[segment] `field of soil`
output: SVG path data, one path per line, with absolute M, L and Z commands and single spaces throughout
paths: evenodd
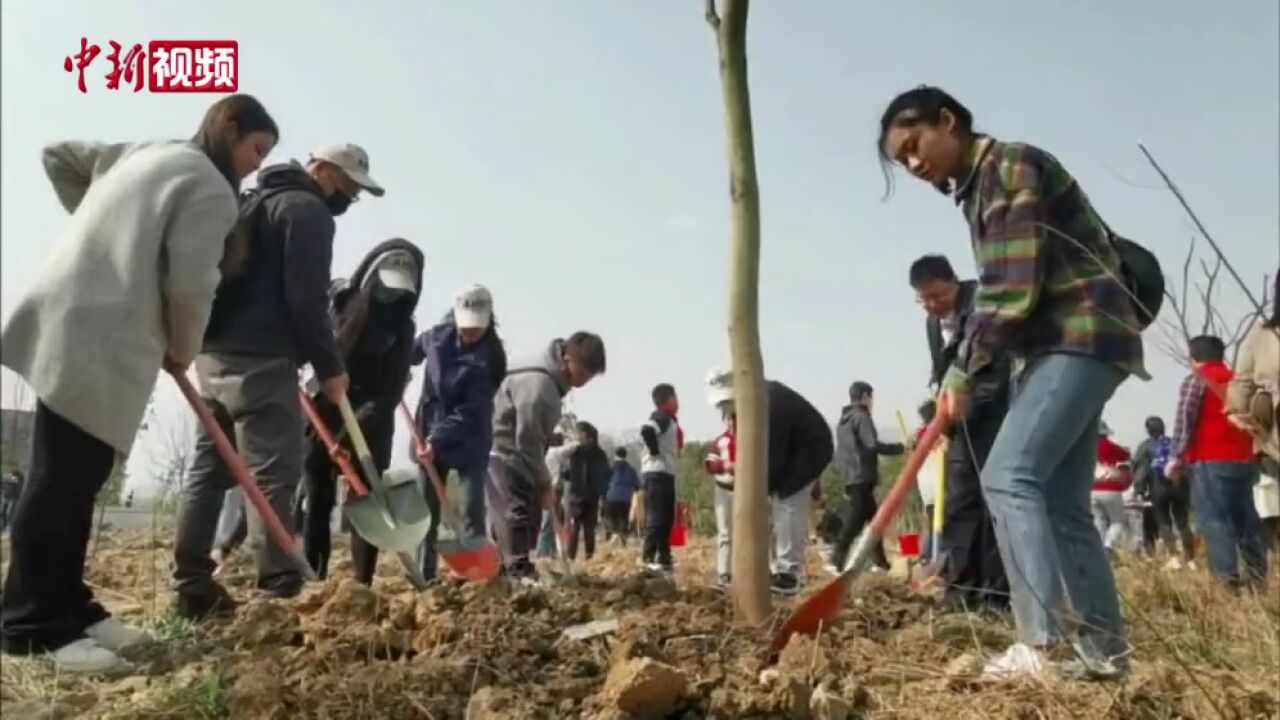
M 1236 596 L 1218 587 L 1201 571 L 1165 572 L 1155 561 L 1123 560 L 1118 570 L 1134 651 L 1133 671 L 1121 682 L 1093 683 L 1055 679 L 988 681 L 972 675 L 978 656 L 1006 648 L 1013 628 L 1000 620 L 934 613 L 932 599 L 910 596 L 902 576 L 879 576 L 862 579 L 839 623 L 814 638 L 796 638 L 777 659 L 767 657 L 767 633 L 735 625 L 730 602 L 710 584 L 712 547 L 697 539 L 678 554 L 675 582 L 647 577 L 635 566 L 637 549 L 606 546 L 593 561 L 579 565 L 575 586 L 513 590 L 502 584 L 476 585 L 450 579 L 416 594 L 386 561 L 373 590 L 352 583 L 344 549 L 329 579 L 289 602 L 253 599 L 250 559 L 241 552 L 226 581 L 243 603 L 235 619 L 196 627 L 168 614 L 169 542 L 140 531 L 109 531 L 94 552 L 88 577 L 103 602 L 128 621 L 146 624 L 160 641 L 129 653 L 130 669 L 115 678 L 56 677 L 41 661 L 4 658 L 0 696 L 4 718 L 326 718 L 767 718 L 1280 718 L 1280 583 L 1274 570 L 1266 596 Z M 620 621 L 616 633 L 585 640 L 564 638 L 565 627 L 611 617 Z M 779 615 L 795 603 L 777 602 Z

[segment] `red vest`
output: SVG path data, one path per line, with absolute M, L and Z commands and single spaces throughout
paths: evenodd
M 1222 361 L 1209 361 L 1198 365 L 1195 370 L 1208 384 L 1202 399 L 1198 417 L 1184 457 L 1187 463 L 1204 462 L 1251 462 L 1254 456 L 1252 439 L 1250 435 L 1229 422 L 1224 412 L 1224 398 L 1226 389 L 1234 374 L 1232 370 Z

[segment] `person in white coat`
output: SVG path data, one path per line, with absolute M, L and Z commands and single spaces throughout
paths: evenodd
M 1 645 L 5 653 L 20 655 L 49 654 L 63 672 L 108 671 L 122 662 L 116 652 L 145 638 L 142 633 L 113 619 L 93 598 L 83 579 L 94 501 L 118 459 L 129 451 L 161 368 L 184 373 L 199 351 L 228 237 L 237 219 L 237 189 L 242 178 L 257 168 L 278 140 L 278 127 L 260 103 L 249 95 L 231 95 L 211 106 L 193 140 L 110 145 L 88 142 L 61 142 L 44 148 L 44 168 L 71 220 L 2 330 L 0 362 L 26 380 L 38 397 L 30 474 L 13 518 L 10 561 L 3 591 Z

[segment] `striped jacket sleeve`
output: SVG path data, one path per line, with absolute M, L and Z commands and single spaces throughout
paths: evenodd
M 1046 166 L 1030 147 L 1005 147 L 1006 155 L 999 160 L 998 182 L 989 182 L 976 200 L 981 231 L 974 234 L 975 255 L 978 263 L 980 279 L 965 338 L 960 347 L 956 361 L 944 378 L 944 388 L 967 389 L 971 375 L 992 364 L 996 350 L 1008 335 L 1008 331 L 1028 318 L 1039 300 L 1045 273 L 1045 204 L 1042 191 Z

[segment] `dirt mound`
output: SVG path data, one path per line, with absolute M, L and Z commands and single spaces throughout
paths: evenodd
M 207 624 L 177 646 L 168 640 L 129 678 L 98 682 L 42 674 L 31 665 L 6 661 L 0 700 L 16 707 L 65 707 L 84 718 L 168 717 L 299 718 L 519 718 L 754 717 L 922 719 L 1008 717 L 1273 717 L 1280 708 L 1273 680 L 1280 672 L 1280 641 L 1263 630 L 1280 625 L 1280 588 L 1261 598 L 1231 596 L 1200 575 L 1169 576 L 1145 566 L 1121 567 L 1117 576 L 1127 595 L 1136 666 L 1123 682 L 1107 684 L 1048 681 L 990 682 L 977 676 L 982 656 L 1006 648 L 1014 637 L 1007 621 L 975 616 L 939 614 L 929 600 L 910 596 L 900 577 L 863 578 L 840 618 L 816 637 L 795 637 L 775 659 L 767 655 L 768 630 L 741 626 L 724 594 L 710 587 L 711 547 L 697 542 L 684 551 L 675 583 L 636 571 L 632 554 L 609 547 L 580 570 L 575 587 L 524 588 L 446 580 L 417 593 L 400 577 L 401 569 L 389 558 L 372 589 L 357 585 L 337 561 L 333 578 L 288 601 L 254 599 L 247 552 L 232 559 L 225 582 L 243 602 L 234 620 Z M 150 542 L 110 536 L 89 570 L 105 603 L 135 619 L 162 617 L 168 597 L 151 591 L 162 587 L 169 557 Z M 566 627 L 616 619 L 616 631 L 580 641 L 565 636 Z M 774 625 L 795 603 L 782 600 Z

